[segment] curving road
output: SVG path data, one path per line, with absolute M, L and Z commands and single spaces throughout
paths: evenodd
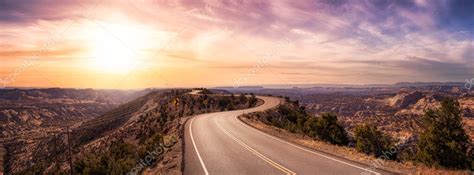
M 184 156 L 185 166 L 184 175 L 205 174 L 226 174 L 328 174 L 391 174 L 388 172 L 371 170 L 368 166 L 336 157 L 314 150 L 301 147 L 269 135 L 253 128 L 241 122 L 237 118 L 240 114 L 266 110 L 275 107 L 280 103 L 280 99 L 272 97 L 258 97 L 266 102 L 262 105 L 251 109 L 230 111 L 213 113 L 199 115 L 192 118 L 186 123 L 185 132 L 185 145 Z

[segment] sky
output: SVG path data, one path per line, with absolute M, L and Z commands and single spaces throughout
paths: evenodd
M 238 86 L 269 84 L 389 84 L 399 82 L 463 82 L 474 77 L 474 1 L 470 0 L 271 0 L 75 0 L 65 1 L 43 0 L 0 0 L 0 87 L 57 87 L 122 89 L 156 87 L 183 87 Z

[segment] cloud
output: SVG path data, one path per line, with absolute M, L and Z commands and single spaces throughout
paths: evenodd
M 69 56 L 75 54 L 80 53 L 85 50 L 75 47 L 73 48 L 64 48 L 60 50 L 46 50 L 42 51 L 34 50 L 16 50 L 0 51 L 0 58 L 4 60 L 7 59 L 13 59 L 17 57 L 26 58 L 35 56 L 44 58 L 49 57 L 54 57 Z
M 302 81 L 312 82 L 331 81 L 347 81 L 347 77 L 361 76 L 366 77 L 359 83 L 378 83 L 383 82 L 435 80 L 461 81 L 472 76 L 474 25 L 473 1 L 467 0 L 396 0 L 362 0 L 358 1 L 342 0 L 280 0 L 276 1 L 258 0 L 241 0 L 237 1 L 215 0 L 164 0 L 142 1 L 125 0 L 121 1 L 103 0 L 69 1 L 38 0 L 34 1 L 19 1 L 8 0 L 0 2 L 0 41 L 7 44 L 0 45 L 0 57 L 11 59 L 19 58 L 28 55 L 27 51 L 39 48 L 46 35 L 69 27 L 74 33 L 65 33 L 64 40 L 54 44 L 58 46 L 67 45 L 74 45 L 79 48 L 56 49 L 47 55 L 68 58 L 80 57 L 80 45 L 84 40 L 82 33 L 92 30 L 95 22 L 105 22 L 111 19 L 120 20 L 143 25 L 151 31 L 162 32 L 156 39 L 171 38 L 163 53 L 156 53 L 150 60 L 170 62 L 178 65 L 186 63 L 202 66 L 206 68 L 224 68 L 238 72 L 251 67 L 264 55 L 272 51 L 280 40 L 291 40 L 287 48 L 279 49 L 268 65 L 269 69 Z M 317 75 L 334 78 L 319 79 Z M 215 76 L 225 76 L 215 72 Z M 262 74 L 271 74 L 262 70 Z
M 60 1 L 60 2 L 52 0 L 22 0 L 18 1 L 14 0 L 5 0 L 0 2 L 0 23 L 30 23 L 35 22 L 39 20 L 51 21 L 55 20 L 59 20 L 67 18 L 76 17 L 75 12 L 84 6 L 78 1 Z M 72 11 L 70 10 L 75 9 Z
M 422 77 L 425 76 L 432 76 L 441 78 L 446 79 L 453 79 L 453 81 L 459 80 L 464 78 L 468 75 L 472 75 L 474 68 L 473 64 L 458 63 L 454 63 L 438 61 L 428 59 L 424 58 L 414 57 L 410 57 L 405 61 L 401 61 L 395 62 L 398 66 L 406 70 L 413 72 Z

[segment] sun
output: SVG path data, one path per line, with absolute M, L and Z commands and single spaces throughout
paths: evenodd
M 93 60 L 94 60 L 93 64 L 95 64 L 96 68 L 100 69 L 107 72 L 122 73 L 127 72 L 132 69 L 137 60 L 137 55 L 135 55 L 133 50 L 126 45 L 122 45 L 119 40 L 118 42 L 113 38 L 107 38 L 97 41 L 98 45 L 93 53 Z
M 115 23 L 98 23 L 96 29 L 89 31 L 91 38 L 88 44 L 90 48 L 90 55 L 92 67 L 99 71 L 109 73 L 127 73 L 139 66 L 144 55 L 142 53 L 146 48 L 148 43 L 147 30 L 131 24 Z

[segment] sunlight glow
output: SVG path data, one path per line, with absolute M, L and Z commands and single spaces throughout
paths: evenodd
M 88 44 L 90 48 L 90 55 L 92 67 L 100 71 L 108 73 L 117 73 L 121 74 L 126 73 L 140 65 L 142 60 L 145 55 L 143 53 L 151 43 L 149 33 L 146 29 L 135 25 L 123 23 L 101 23 L 95 30 L 89 31 L 91 37 Z

